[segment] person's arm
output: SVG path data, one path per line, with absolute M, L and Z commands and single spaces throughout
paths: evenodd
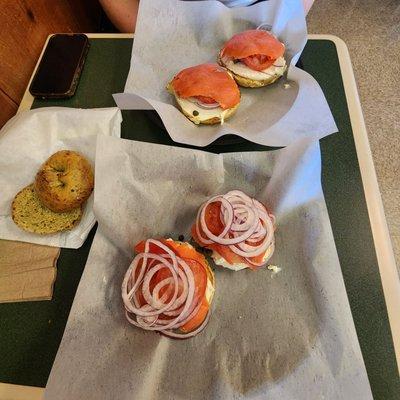
M 99 0 L 100 4 L 110 20 L 119 31 L 122 32 L 131 33 L 135 31 L 137 15 L 138 11 L 139 4 L 139 0 Z
M 131 33 L 135 31 L 138 10 L 139 4 L 139 0 L 99 0 L 102 6 L 108 17 L 114 25 L 120 32 L 124 32 Z M 314 1 L 314 0 L 303 0 L 303 3 L 306 16 Z
M 303 4 L 305 12 L 305 15 L 307 15 L 312 6 L 314 2 L 314 0 L 303 0 Z

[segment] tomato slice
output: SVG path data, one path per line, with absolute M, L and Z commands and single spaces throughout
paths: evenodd
M 207 205 L 205 212 L 205 221 L 208 228 L 214 235 L 219 235 L 223 231 L 224 227 L 220 217 L 221 205 L 218 201 Z M 210 248 L 211 245 L 207 245 L 202 242 L 196 231 L 196 223 L 192 227 L 191 232 L 192 236 L 198 244 L 204 247 Z M 206 237 L 200 226 L 200 233 L 202 237 Z
M 204 296 L 207 284 L 207 275 L 204 271 L 204 267 L 196 261 L 191 259 L 184 259 L 190 268 L 193 274 L 195 282 L 195 298 L 199 298 Z M 162 268 L 154 275 L 151 281 L 150 286 L 151 291 L 156 284 L 167 278 L 172 277 L 172 274 L 170 270 L 166 268 Z M 160 290 L 161 297 L 165 292 L 169 292 L 169 295 L 166 301 L 167 303 L 172 297 L 173 293 L 172 286 L 170 287 L 166 287 Z M 182 293 L 183 287 L 179 287 L 178 296 Z
M 209 309 L 209 305 L 205 295 L 207 284 L 207 274 L 204 269 L 204 266 L 192 259 L 184 259 L 192 271 L 194 276 L 195 286 L 194 303 L 202 302 L 199 310 L 194 317 L 180 328 L 186 332 L 191 331 L 197 328 L 204 320 Z M 155 286 L 159 282 L 171 276 L 172 275 L 169 269 L 164 268 L 156 273 L 151 283 Z M 173 294 L 172 287 L 160 291 L 161 296 L 165 291 L 169 291 L 170 296 L 168 297 L 166 301 L 170 300 Z M 182 287 L 178 292 L 178 297 L 181 293 Z M 162 314 L 162 318 L 170 318 Z
M 205 212 L 205 222 L 209 230 L 215 235 L 219 235 L 224 229 L 224 224 L 222 223 L 220 215 L 221 211 L 221 202 L 215 202 L 207 205 Z M 216 251 L 228 262 L 231 264 L 236 263 L 240 263 L 245 262 L 244 258 L 232 252 L 228 246 L 214 243 L 212 244 L 204 244 L 198 236 L 196 230 L 196 225 L 194 224 L 191 231 L 193 239 L 202 246 Z M 200 226 L 200 232 L 201 236 L 206 237 Z
M 213 99 L 213 98 L 205 96 L 204 96 L 198 95 L 200 96 L 195 96 L 195 98 L 199 100 L 201 102 L 205 104 L 213 104 L 217 102 Z
M 201 325 L 205 319 L 209 310 L 210 305 L 209 304 L 206 298 L 207 297 L 203 297 L 200 308 L 194 317 L 180 328 L 181 330 L 185 332 L 189 332 L 193 331 Z
M 214 235 L 218 235 L 222 232 L 224 228 L 224 224 L 222 223 L 220 214 L 221 212 L 221 203 L 219 202 L 215 202 L 207 205 L 205 212 L 205 221 L 208 228 Z
M 211 272 L 206 271 L 205 280 L 200 283 L 196 279 L 196 290 L 195 295 L 196 301 L 201 298 L 201 303 L 200 307 L 198 311 L 193 318 L 192 318 L 184 325 L 180 329 L 185 332 L 189 332 L 194 330 L 202 324 L 206 317 L 210 307 L 210 305 L 205 295 L 207 287 L 208 281 L 208 274 Z M 193 269 L 194 265 L 190 264 L 192 271 L 194 271 L 197 269 Z M 199 289 L 197 294 L 197 288 Z M 202 297 L 196 297 L 200 295 Z
M 273 65 L 274 61 L 275 60 L 271 60 L 268 56 L 264 55 L 257 54 L 255 55 L 254 55 L 243 58 L 240 60 L 250 68 L 257 71 L 261 71 L 266 69 L 272 65 Z

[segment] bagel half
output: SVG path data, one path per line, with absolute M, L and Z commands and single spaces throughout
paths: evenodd
M 53 212 L 42 204 L 37 195 L 34 189 L 34 185 L 32 184 L 19 191 L 12 202 L 12 218 L 16 225 L 26 231 L 39 234 L 50 234 L 72 229 L 80 220 L 82 216 L 82 211 L 81 206 L 71 211 L 61 213 Z
M 88 198 L 93 191 L 94 183 L 94 175 L 90 164 L 83 156 L 76 152 L 68 150 L 63 150 L 52 155 L 42 166 L 38 172 L 34 184 L 35 190 L 40 201 L 51 210 L 55 212 L 67 212 L 75 209 L 81 206 Z

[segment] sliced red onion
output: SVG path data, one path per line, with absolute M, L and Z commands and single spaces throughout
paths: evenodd
M 276 219 L 274 215 L 270 213 L 268 214 L 271 220 L 274 227 L 275 230 L 276 220 Z
M 205 234 L 209 240 L 213 241 L 213 242 L 225 245 L 233 245 L 241 242 L 249 238 L 254 231 L 258 223 L 257 215 L 254 210 L 250 206 L 244 205 L 248 214 L 251 216 L 249 217 L 251 226 L 242 235 L 235 237 L 230 237 L 228 234 L 231 229 L 232 225 L 234 221 L 234 211 L 237 204 L 229 202 L 224 196 L 220 196 L 216 199 L 212 199 L 205 203 L 202 207 L 200 214 L 200 225 L 202 230 Z M 217 236 L 212 233 L 208 228 L 205 219 L 205 212 L 208 205 L 217 201 L 221 202 L 221 207 L 228 211 L 228 217 L 221 221 L 225 226 L 223 232 Z
M 174 331 L 184 325 L 195 316 L 200 308 L 202 299 L 195 295 L 195 282 L 193 272 L 186 262 L 180 258 L 167 246 L 158 240 L 148 239 L 145 244 L 145 252 L 137 255 L 132 262 L 125 275 L 122 285 L 122 297 L 126 311 L 126 317 L 131 324 L 144 329 L 158 331 L 168 336 L 184 338 L 192 336 L 196 333 L 178 333 Z M 164 268 L 170 271 L 171 275 L 157 283 L 151 291 L 150 284 L 155 275 Z M 163 250 L 166 254 L 156 254 L 149 251 L 150 243 Z M 140 291 L 146 303 L 140 306 L 138 298 Z M 204 321 L 200 328 L 194 332 L 198 333 L 205 325 Z M 168 289 L 160 296 L 161 289 Z M 178 297 L 179 288 L 181 292 Z M 167 302 L 168 297 L 172 298 Z
M 210 103 L 205 103 L 194 97 L 189 97 L 191 98 L 187 98 L 187 100 L 192 102 L 196 104 L 200 107 L 206 109 L 214 109 L 220 107 L 220 105 L 218 102 Z
M 272 34 L 270 31 L 272 30 L 272 25 L 269 24 L 265 22 L 263 22 L 263 23 L 259 25 L 256 29 L 259 30 L 264 30 Z
M 274 242 L 274 233 L 275 217 L 267 210 L 263 204 L 238 190 L 234 190 L 223 195 L 215 196 L 207 201 L 201 206 L 197 215 L 195 228 L 199 240 L 206 246 L 210 244 L 216 244 L 229 246 L 230 250 L 236 254 L 244 258 L 249 264 L 258 266 L 265 265 L 268 260 L 265 260 L 261 263 L 256 263 L 251 259 L 266 253 L 266 252 Z M 218 201 L 221 205 L 221 210 L 219 216 L 220 222 L 224 228 L 222 232 L 218 235 L 213 234 L 207 225 L 205 216 L 207 210 L 207 206 Z M 274 247 L 272 247 L 272 255 Z

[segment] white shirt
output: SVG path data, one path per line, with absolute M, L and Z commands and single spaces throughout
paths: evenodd
M 256 2 L 258 0 L 218 0 L 227 6 L 230 7 L 244 7 L 252 4 Z
M 229 7 L 244 7 L 255 3 L 258 0 L 217 0 Z

